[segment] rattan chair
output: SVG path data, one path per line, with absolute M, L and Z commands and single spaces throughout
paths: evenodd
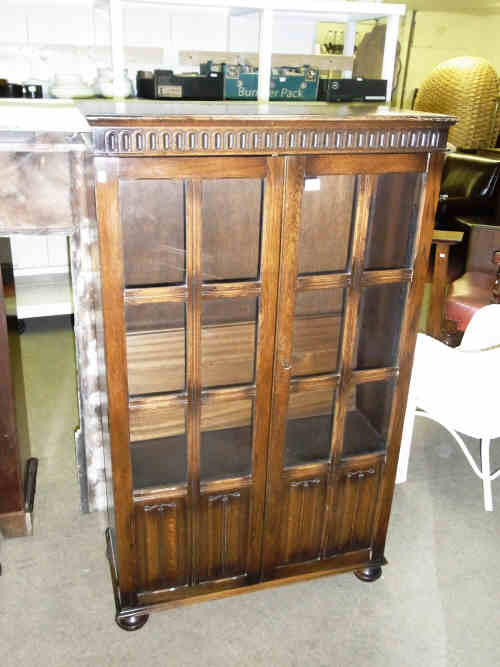
M 496 71 L 488 61 L 482 58 L 464 56 L 448 60 L 435 67 L 419 88 L 414 105 L 415 110 L 455 115 L 458 119 L 457 124 L 450 129 L 449 142 L 461 149 L 475 149 L 495 146 L 498 133 L 498 111 L 497 99 L 499 83 Z

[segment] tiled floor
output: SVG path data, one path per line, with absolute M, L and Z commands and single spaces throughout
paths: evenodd
M 447 666 L 488 667 L 500 664 L 498 571 L 500 498 L 500 479 L 493 488 L 497 509 L 491 514 L 483 510 L 480 483 L 445 431 L 427 421 L 417 419 L 408 482 L 396 489 L 387 550 L 388 564 L 381 579 L 372 584 L 360 583 L 352 573 L 187 607 L 153 615 L 141 631 L 127 634 L 115 625 L 113 599 L 104 552 L 104 521 L 102 515 L 81 515 L 75 471 L 73 433 L 76 422 L 75 383 L 71 330 L 66 320 L 54 320 L 48 326 L 41 321 L 29 326 L 21 341 L 29 369 L 27 384 L 33 453 L 40 458 L 34 537 L 1 542 L 0 559 L 4 567 L 0 583 L 0 663 L 1 667 L 102 665 L 141 666 L 327 666 L 336 667 Z M 500 452 L 493 448 L 494 458 L 500 465 Z

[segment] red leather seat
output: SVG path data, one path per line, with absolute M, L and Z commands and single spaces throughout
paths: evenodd
M 481 272 L 467 272 L 463 276 L 452 283 L 445 304 L 445 318 L 456 322 L 458 331 L 464 331 L 472 317 L 479 309 L 492 302 L 492 294 L 491 290 L 496 276 L 493 274 Z

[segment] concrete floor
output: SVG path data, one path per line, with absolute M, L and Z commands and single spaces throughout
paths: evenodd
M 417 420 L 408 482 L 396 489 L 386 555 L 389 562 L 380 581 L 366 585 L 348 574 L 191 606 L 153 615 L 143 629 L 133 634 L 120 630 L 113 621 L 114 606 L 104 549 L 104 521 L 102 515 L 80 515 L 74 460 L 73 429 L 77 421 L 72 339 L 68 321 L 54 319 L 49 326 L 41 321 L 30 325 L 21 340 L 28 368 L 27 387 L 33 454 L 40 458 L 34 537 L 1 542 L 0 559 L 4 568 L 0 583 L 0 663 L 3 667 L 31 665 L 65 666 L 93 665 L 204 666 L 351 666 L 491 666 L 500 664 L 500 644 L 497 640 L 500 596 L 497 590 L 498 554 L 500 550 L 500 481 L 494 487 L 497 512 L 487 514 L 483 509 L 480 484 L 461 454 L 443 430 L 427 421 Z

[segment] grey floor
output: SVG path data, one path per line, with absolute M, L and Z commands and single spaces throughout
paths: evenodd
M 396 489 L 387 550 L 388 564 L 380 581 L 364 584 L 348 574 L 176 609 L 152 616 L 146 626 L 137 633 L 125 633 L 113 623 L 114 608 L 104 549 L 102 515 L 81 515 L 75 472 L 72 434 L 76 419 L 72 338 L 67 321 L 29 326 L 22 343 L 28 370 L 27 389 L 33 453 L 40 458 L 34 537 L 0 542 L 3 575 L 0 579 L 0 663 L 3 667 L 31 665 L 71 666 L 84 665 L 252 666 L 257 665 L 296 666 L 488 666 L 500 664 L 498 571 L 500 499 L 500 479 L 495 486 L 496 513 L 483 511 L 480 485 L 465 460 L 443 430 L 422 419 L 417 421 L 408 482 Z

